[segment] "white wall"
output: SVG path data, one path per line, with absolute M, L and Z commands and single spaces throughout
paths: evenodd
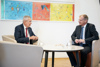
M 76 26 L 77 24 L 78 26 L 78 18 L 80 14 L 87 14 L 89 17 L 89 22 L 95 24 L 97 30 L 100 34 L 100 9 L 99 0 L 71 0 L 73 1 L 67 0 L 58 0 L 59 2 L 63 2 L 62 1 L 67 3 L 69 1 L 70 1 L 69 3 L 75 3 L 75 22 L 68 22 L 58 21 L 60 22 L 56 21 L 33 21 L 31 26 L 36 35 L 40 38 L 40 40 L 44 42 L 44 43 L 48 45 L 63 44 L 67 44 L 67 43 L 70 39 L 70 37 L 74 30 Z M 9 34 L 13 35 L 14 34 L 14 30 L 15 26 L 16 26 L 22 23 L 22 21 L 10 21 L 2 20 L 2 21 L 0 20 L 0 40 L 2 40 L 2 37 L 1 36 L 4 35 L 11 35 Z M 66 53 L 56 53 L 56 57 L 67 57 Z M 43 1 L 52 2 L 57 2 L 57 0 L 56 1 L 54 0 L 50 1 L 52 0 L 45 0 Z M 48 56 L 51 57 L 51 54 Z M 0 10 L 1 12 L 1 8 L 0 6 Z M 41 1 L 43 0 L 38 0 Z M 30 0 L 26 0 L 28 1 Z M 35 1 L 37 0 L 33 0 Z

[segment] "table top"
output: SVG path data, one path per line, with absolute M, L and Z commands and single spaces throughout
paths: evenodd
M 68 46 L 60 45 L 44 45 L 42 46 L 44 51 L 55 52 L 66 52 L 79 51 L 84 49 L 84 47 L 72 45 Z

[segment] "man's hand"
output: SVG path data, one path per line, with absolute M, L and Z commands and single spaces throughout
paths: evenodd
M 29 39 L 36 40 L 39 38 L 36 36 L 32 36 L 30 37 L 29 38 Z
M 85 40 L 81 39 L 75 39 L 75 43 L 85 43 Z
M 79 39 L 79 43 L 85 43 L 85 40 L 81 39 Z
M 79 39 L 75 39 L 75 43 L 79 43 Z

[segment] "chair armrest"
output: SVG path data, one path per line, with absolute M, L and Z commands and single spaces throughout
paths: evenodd
M 99 62 L 98 67 L 100 67 L 100 48 L 99 51 Z
M 2 35 L 2 36 L 3 41 L 14 42 L 12 43 L 17 43 L 17 42 L 14 37 L 14 35 Z
M 94 40 L 92 43 L 92 50 L 91 63 L 91 67 L 97 67 L 99 63 L 99 55 L 100 43 L 100 39 L 98 40 Z

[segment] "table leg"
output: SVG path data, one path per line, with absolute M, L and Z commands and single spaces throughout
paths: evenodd
M 81 66 L 80 65 L 79 60 L 79 55 L 78 51 L 76 51 L 76 55 L 77 63 L 77 67 Z
M 48 59 L 48 51 L 45 51 L 45 63 L 44 67 L 47 67 Z
M 52 67 L 54 67 L 54 52 L 52 52 Z

